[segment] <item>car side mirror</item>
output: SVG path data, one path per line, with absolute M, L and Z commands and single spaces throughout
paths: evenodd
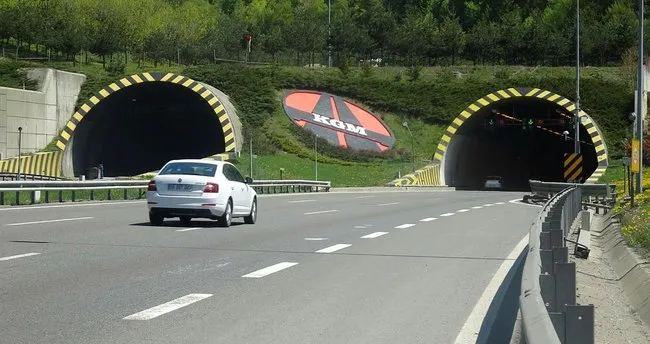
M 245 179 L 245 183 L 247 184 L 251 184 L 253 183 L 253 179 L 250 177 L 246 177 Z

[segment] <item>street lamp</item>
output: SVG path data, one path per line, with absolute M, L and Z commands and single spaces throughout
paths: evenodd
M 639 0 L 639 13 L 638 50 L 637 73 L 637 94 L 636 115 L 637 113 L 636 127 L 637 131 L 636 136 L 640 143 L 639 148 L 639 172 L 636 176 L 636 192 L 640 194 L 643 190 L 642 182 L 643 180 L 643 165 L 642 161 L 643 153 L 643 95 L 645 87 L 644 86 L 644 66 L 643 62 L 644 54 L 644 48 L 643 44 L 644 36 L 644 0 Z
M 20 180 L 21 176 L 21 147 L 22 131 L 22 127 L 18 127 L 18 133 L 19 131 L 18 140 L 18 172 L 17 179 Z
M 315 136 L 314 145 L 315 163 L 315 180 L 318 181 L 318 156 L 317 145 L 318 135 Z
M 412 169 L 414 173 L 415 171 L 415 164 L 414 160 L 415 158 L 414 143 L 414 139 L 412 133 L 408 124 L 405 120 L 402 124 L 408 131 L 410 135 L 411 139 L 411 145 L 412 147 L 411 151 Z
M 331 48 L 332 48 L 331 43 L 331 0 L 328 0 L 328 67 L 332 67 Z

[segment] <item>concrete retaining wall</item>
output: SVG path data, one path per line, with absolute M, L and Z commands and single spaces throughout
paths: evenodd
M 41 150 L 56 137 L 69 118 L 74 113 L 74 109 L 81 86 L 86 79 L 85 75 L 44 68 L 28 70 L 28 77 L 38 82 L 38 90 L 34 91 L 0 87 L 0 160 L 18 156 L 18 127 L 22 127 L 22 154 L 31 153 Z

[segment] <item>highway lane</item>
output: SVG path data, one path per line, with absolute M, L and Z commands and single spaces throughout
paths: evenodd
M 0 321 L 0 336 L 16 343 L 115 342 L 350 342 L 414 342 L 451 342 L 500 263 L 526 232 L 537 209 L 508 202 L 520 194 L 473 192 L 437 192 L 429 193 L 394 193 L 263 196 L 260 200 L 260 222 L 255 225 L 237 225 L 225 230 L 202 221 L 187 228 L 174 222 L 162 227 L 145 226 L 146 212 L 144 203 L 70 207 L 0 210 L 0 257 L 29 253 L 41 254 L 0 262 L 0 293 L 5 316 Z M 296 264 L 261 278 L 241 277 L 252 272 L 283 262 Z M 179 307 L 150 320 L 128 320 L 123 318 L 145 311 L 149 315 Z M 178 303 L 196 301 L 186 306 L 167 305 L 160 309 L 145 310 L 181 298 Z M 71 221 L 24 223 L 75 218 Z M 333 253 L 315 253 L 332 246 Z

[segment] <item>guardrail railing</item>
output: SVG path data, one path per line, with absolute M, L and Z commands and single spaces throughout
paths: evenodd
M 616 184 L 580 184 L 556 182 L 545 182 L 534 180 L 530 180 L 529 182 L 532 194 L 546 198 L 549 198 L 558 193 L 570 187 L 576 187 L 580 189 L 583 197 L 595 198 L 596 201 L 603 202 L 611 202 L 616 200 Z
M 53 181 L 40 181 L 18 180 L 0 182 L 0 205 L 10 204 L 17 205 L 24 204 L 49 203 L 54 200 L 61 202 L 67 201 L 94 200 L 140 199 L 144 197 L 149 180 L 104 180 L 76 181 L 57 180 Z M 325 192 L 330 191 L 331 183 L 327 181 L 290 180 L 257 180 L 250 184 L 259 194 L 280 193 Z
M 520 300 L 520 308 L 522 319 L 522 338 L 529 344 L 589 344 L 594 343 L 594 305 L 576 305 L 576 271 L 575 262 L 568 262 L 569 254 L 566 239 L 573 223 L 581 211 L 583 191 L 579 186 L 573 185 L 553 195 L 545 205 L 530 229 L 528 252 L 523 271 Z
M 0 175 L 0 181 L 4 181 L 23 180 L 40 181 L 51 180 L 62 180 L 62 178 L 40 175 L 29 174 L 21 173 L 19 178 L 18 174 L 14 173 L 2 172 Z

